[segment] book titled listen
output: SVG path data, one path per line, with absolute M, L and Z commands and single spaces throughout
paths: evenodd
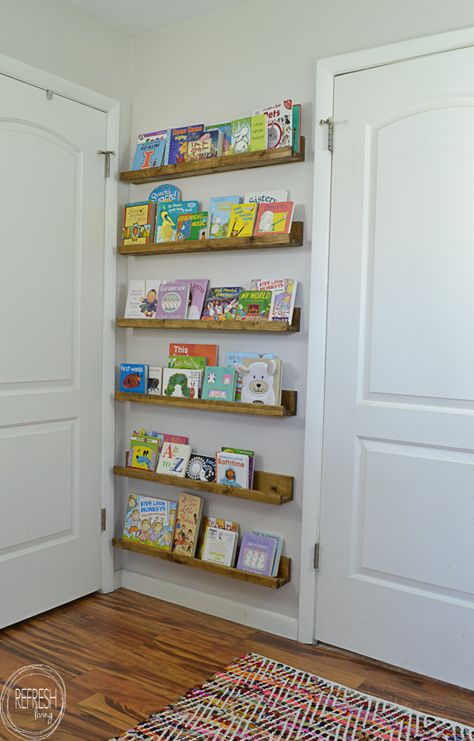
M 199 531 L 202 513 L 203 503 L 202 498 L 191 494 L 183 493 L 179 498 L 176 520 L 173 547 L 174 552 L 183 554 L 187 556 L 194 557 L 196 550 Z

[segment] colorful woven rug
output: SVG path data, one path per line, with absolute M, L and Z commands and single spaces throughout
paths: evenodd
M 474 741 L 474 728 L 444 719 L 426 715 L 327 681 L 318 677 L 255 654 L 248 654 L 200 686 L 192 689 L 176 702 L 113 741 L 170 741 L 176 739 L 193 739 L 201 741 L 264 741 L 321 739 L 328 741 L 374 741 L 380 739 L 387 741 Z

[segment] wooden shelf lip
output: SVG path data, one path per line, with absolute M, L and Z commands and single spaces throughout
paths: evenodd
M 300 331 L 300 308 L 296 307 L 293 313 L 292 323 L 276 321 L 260 320 L 225 320 L 221 321 L 209 320 L 145 319 L 139 319 L 117 318 L 116 323 L 117 327 L 148 329 L 183 330 L 212 331 L 252 331 L 264 333 L 291 333 Z
M 159 558 L 190 567 L 195 568 L 247 582 L 274 589 L 279 589 L 290 581 L 291 577 L 291 559 L 284 556 L 281 557 L 278 576 L 274 577 L 263 576 L 240 570 L 233 567 L 228 567 L 175 553 L 169 551 L 165 551 L 122 538 L 113 538 L 112 542 L 114 547 L 145 555 Z
M 125 255 L 158 255 L 181 254 L 193 254 L 199 252 L 208 252 L 279 248 L 289 248 L 302 246 L 304 239 L 304 222 L 297 221 L 292 223 L 290 234 L 273 234 L 240 238 L 236 237 L 230 238 L 211 239 L 156 243 L 151 243 L 147 245 L 120 245 L 118 249 L 119 253 Z
M 277 149 L 270 149 L 236 155 L 228 155 L 178 164 L 140 170 L 133 170 L 121 172 L 120 181 L 136 184 L 146 183 L 179 178 L 267 166 L 303 162 L 305 158 L 305 139 L 302 135 L 300 139 L 300 150 L 297 154 L 290 146 Z
M 194 409 L 200 410 L 261 416 L 282 417 L 295 416 L 297 407 L 297 392 L 292 390 L 282 390 L 282 405 L 265 405 L 245 403 L 239 401 L 233 402 L 220 401 L 201 399 L 190 399 L 178 397 L 169 397 L 162 395 L 142 394 L 123 392 L 115 392 L 115 401 L 141 403 Z
M 123 466 L 113 466 L 113 475 L 148 481 L 156 484 L 176 486 L 181 488 L 202 491 L 274 505 L 281 505 L 293 500 L 294 478 L 288 475 L 261 471 L 254 471 L 254 489 L 240 488 L 165 474 L 160 474 L 142 469 Z

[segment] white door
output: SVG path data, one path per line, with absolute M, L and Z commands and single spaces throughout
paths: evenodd
M 0 75 L 0 531 L 0 626 L 4 626 L 96 590 L 100 585 L 100 503 L 103 251 L 104 235 L 104 183 L 102 158 L 95 153 L 106 143 L 106 114 L 56 95 L 49 101 L 45 91 Z
M 318 579 L 316 639 L 463 686 L 474 687 L 474 48 L 419 58 L 335 78 L 335 145 L 333 169 L 322 512 L 321 517 L 321 565 Z

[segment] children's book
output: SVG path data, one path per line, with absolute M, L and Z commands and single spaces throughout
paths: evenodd
M 255 203 L 259 204 L 264 203 L 273 203 L 284 202 L 288 200 L 288 191 L 282 190 L 263 190 L 244 193 L 244 203 Z
M 237 532 L 216 527 L 209 526 L 206 530 L 205 538 L 204 538 L 201 556 L 202 560 L 227 566 L 232 567 L 234 563 L 238 539 L 238 534 Z
M 253 485 L 254 474 L 255 464 L 255 452 L 251 450 L 229 447 L 222 446 L 221 451 L 225 453 L 233 453 L 241 455 L 247 456 L 249 460 L 248 487 L 251 489 Z
M 188 285 L 190 290 L 188 302 L 188 308 L 186 318 L 192 320 L 199 320 L 202 314 L 209 283 L 209 279 L 179 279 L 174 281 L 179 284 Z
M 273 321 L 288 321 L 290 324 L 292 320 L 298 283 L 295 279 L 284 278 L 280 279 L 255 279 L 251 281 L 251 287 L 257 290 L 272 290 L 272 298 L 269 315 L 269 319 Z
M 218 361 L 218 345 L 212 344 L 202 344 L 184 343 L 180 344 L 174 343 L 169 343 L 169 356 L 180 356 L 205 357 L 207 360 L 207 364 L 213 365 L 217 365 Z
M 168 368 L 173 369 L 204 370 L 207 364 L 207 360 L 205 357 L 195 356 L 168 356 Z
M 138 434 L 134 433 L 131 437 L 130 444 L 130 450 L 129 463 L 130 467 L 144 469 L 150 471 L 155 471 L 157 460 L 159 455 L 160 441 L 158 437 L 146 434 Z
M 171 475 L 184 478 L 189 459 L 191 452 L 191 445 L 169 442 L 165 441 L 158 461 L 156 472 L 163 474 Z
M 235 369 L 217 366 L 207 366 L 204 372 L 204 378 L 202 392 L 202 398 L 207 400 L 230 401 L 234 401 L 235 395 L 236 374 Z
M 237 373 L 236 382 L 236 386 L 235 401 L 240 401 L 243 381 L 243 374 L 238 371 L 238 366 L 242 366 L 245 361 L 252 361 L 257 360 L 260 358 L 266 358 L 270 359 L 276 357 L 272 354 L 261 354 L 249 352 L 230 351 L 226 353 L 225 360 L 225 365 L 228 367 L 234 367 Z
M 180 164 L 184 162 L 186 157 L 188 136 L 198 132 L 202 132 L 204 128 L 203 124 L 176 128 L 170 130 L 170 135 L 168 140 L 168 144 L 165 155 L 165 164 L 172 165 Z
M 165 202 L 158 204 L 156 217 L 155 240 L 156 243 L 169 242 L 176 241 L 178 220 L 180 216 L 197 212 L 199 208 L 199 202 L 196 200 L 186 200 L 173 203 Z
M 209 238 L 220 238 L 227 237 L 232 206 L 240 203 L 240 196 L 236 195 L 232 196 L 214 197 L 210 199 L 209 218 Z
M 197 454 L 192 454 L 190 457 L 186 472 L 186 477 L 190 479 L 208 482 L 214 482 L 216 477 L 216 468 L 215 457 L 206 456 Z
M 252 236 L 257 209 L 257 203 L 244 203 L 242 204 L 235 204 L 231 210 L 227 237 L 247 237 Z
M 294 208 L 294 202 L 289 201 L 280 203 L 263 203 L 259 204 L 255 223 L 254 236 L 265 234 L 288 233 L 290 232 Z
M 183 445 L 187 445 L 190 439 L 186 436 L 182 436 L 169 434 L 166 433 L 163 435 L 164 443 L 175 443 Z
M 144 245 L 150 243 L 153 230 L 153 225 L 155 213 L 155 203 L 151 201 L 145 201 L 141 202 L 129 203 L 124 206 L 122 237 L 123 246 L 138 245 Z
M 206 298 L 205 305 L 202 315 L 202 320 L 230 320 L 235 319 L 237 311 L 239 297 L 243 291 L 242 287 L 229 286 L 223 287 L 214 287 L 210 289 Z
M 264 320 L 268 319 L 272 295 L 272 291 L 264 291 L 251 290 L 242 292 L 239 297 L 236 318 L 242 320 Z
M 251 132 L 250 151 L 258 151 L 267 149 L 268 145 L 268 130 L 267 117 L 263 114 L 251 116 Z
M 176 518 L 174 539 L 173 546 L 173 551 L 190 557 L 194 557 L 196 551 L 203 506 L 203 498 L 186 493 L 183 493 L 179 498 Z
M 190 289 L 189 285 L 176 282 L 162 282 L 159 288 L 157 303 L 156 318 L 161 319 L 185 319 L 187 314 Z
M 177 226 L 176 237 L 177 241 L 200 240 L 207 238 L 208 212 L 206 211 L 198 212 L 179 216 Z
M 161 282 L 160 280 L 145 280 L 145 293 L 141 302 L 140 305 L 141 318 L 155 318 L 156 314 L 158 293 Z
M 162 374 L 163 368 L 158 366 L 149 366 L 148 372 L 148 376 L 147 393 L 154 395 L 162 395 Z
M 188 135 L 187 146 L 186 161 L 193 161 L 207 159 L 213 157 L 221 156 L 223 148 L 223 133 L 217 129 L 212 130 L 206 129 L 205 131 L 193 133 Z
M 249 474 L 249 456 L 237 453 L 229 453 L 222 451 L 216 452 L 216 479 L 217 483 L 238 488 L 248 488 Z
M 169 397 L 174 397 L 192 399 L 198 399 L 202 381 L 202 370 L 179 369 L 171 368 L 163 368 L 163 395 Z
M 237 119 L 232 121 L 232 135 L 231 154 L 240 154 L 251 150 L 251 140 L 252 124 L 251 117 L 247 117 L 245 118 Z
M 162 550 L 171 551 L 174 531 L 177 507 L 176 502 L 130 493 L 122 537 L 148 545 Z
M 236 522 L 208 516 L 204 516 L 202 522 L 200 541 L 198 545 L 198 557 L 202 559 L 202 554 L 206 536 L 207 529 L 211 527 L 237 533 L 238 536 L 239 530 L 239 524 Z
M 293 141 L 293 118 L 292 109 L 293 105 L 292 100 L 288 99 L 273 106 L 270 106 L 254 111 L 254 115 L 265 114 L 268 120 L 268 148 L 292 147 Z
M 273 563 L 272 569 L 271 576 L 276 577 L 278 573 L 284 540 L 282 536 L 273 534 L 263 531 L 254 529 L 251 531 L 253 535 L 269 538 L 275 541 L 276 545 L 276 550 Z
M 149 195 L 149 200 L 159 204 L 165 202 L 169 203 L 180 201 L 182 195 L 180 189 L 171 184 L 165 183 L 154 188 Z M 286 200 L 284 197 L 279 200 Z
M 243 535 L 237 564 L 237 568 L 245 571 L 271 577 L 277 545 L 274 539 L 249 533 Z
M 242 379 L 240 398 L 240 402 L 254 404 L 277 405 L 281 405 L 281 390 L 282 364 L 280 359 L 275 357 L 269 358 L 260 357 L 256 358 L 248 357 L 243 359 L 242 363 L 235 366 L 235 370 L 241 375 Z
M 134 364 L 122 363 L 120 366 L 120 385 L 119 387 L 121 392 L 134 393 L 143 394 L 147 392 L 148 376 L 149 369 L 147 364 Z
M 127 318 L 144 318 L 140 308 L 145 296 L 145 280 L 130 280 L 128 284 L 128 288 L 127 301 L 124 316 Z
M 204 131 L 209 131 L 217 129 L 222 132 L 223 136 L 222 154 L 226 155 L 230 153 L 232 142 L 232 122 L 227 122 L 218 124 L 205 126 Z
M 164 162 L 164 158 L 169 132 L 170 131 L 166 130 L 151 132 L 139 135 L 131 170 L 145 169 L 155 167 L 161 167 Z
M 293 151 L 296 153 L 300 153 L 301 147 L 301 104 L 293 104 L 292 111 L 292 141 Z

